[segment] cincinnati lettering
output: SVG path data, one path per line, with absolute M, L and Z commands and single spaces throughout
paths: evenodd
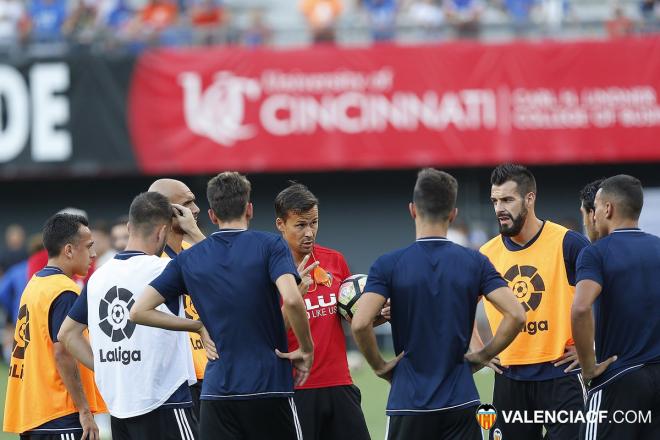
M 204 347 L 202 341 L 198 339 L 196 340 L 192 338 L 190 338 L 190 343 L 194 350 L 200 350 L 204 349 Z
M 530 335 L 534 335 L 538 332 L 543 331 L 548 331 L 549 327 L 547 319 L 540 321 L 528 321 L 521 331 L 521 333 L 527 333 Z
M 19 365 L 17 364 L 11 364 L 9 371 L 9 376 L 15 378 L 21 379 L 23 378 L 24 368 L 24 364 L 20 364 L 20 372 L 18 371 L 19 369 Z
M 141 350 L 122 350 L 121 346 L 111 351 L 108 351 L 104 353 L 102 349 L 99 350 L 100 358 L 100 362 L 104 363 L 107 362 L 120 362 L 126 366 L 132 362 L 141 362 Z

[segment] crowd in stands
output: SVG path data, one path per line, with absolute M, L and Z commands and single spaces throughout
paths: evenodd
M 0 51 L 9 51 L 36 45 L 65 45 L 69 48 L 120 48 L 135 51 L 157 45 L 174 46 L 224 44 L 237 44 L 253 47 L 271 44 L 277 34 L 291 32 L 291 23 L 304 23 L 309 39 L 316 43 L 331 43 L 345 40 L 344 34 L 359 28 L 374 42 L 399 41 L 403 34 L 413 34 L 418 41 L 440 41 L 452 38 L 482 39 L 484 27 L 495 23 L 516 38 L 533 35 L 557 36 L 567 23 L 579 23 L 591 19 L 580 15 L 574 6 L 589 0 L 291 0 L 290 6 L 278 0 L 263 0 L 245 5 L 231 0 L 0 0 Z M 599 18 L 601 33 L 613 37 L 658 31 L 660 19 L 660 0 L 611 0 L 606 6 L 609 16 Z M 277 20 L 283 15 L 297 14 L 297 20 Z M 275 8 L 280 14 L 271 14 Z M 298 42 L 307 41 L 303 36 Z

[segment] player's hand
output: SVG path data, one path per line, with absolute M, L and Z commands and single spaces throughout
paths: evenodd
M 197 224 L 197 221 L 192 213 L 190 209 L 182 205 L 176 204 L 172 204 L 174 215 L 180 227 L 183 231 L 189 235 L 194 237 L 201 233 Z
M 569 345 L 565 347 L 565 351 L 562 357 L 558 361 L 553 364 L 556 367 L 563 365 L 570 362 L 570 365 L 564 369 L 564 372 L 567 373 L 579 366 L 579 363 L 576 349 L 574 345 Z
M 276 349 L 275 352 L 279 358 L 290 360 L 295 371 L 294 383 L 297 386 L 303 385 L 306 381 L 310 373 L 313 362 L 314 356 L 313 352 L 303 352 L 299 349 L 292 352 L 284 353 Z
M 319 261 L 316 261 L 306 268 L 305 267 L 310 257 L 310 253 L 303 258 L 303 259 L 299 266 L 298 265 L 297 270 L 301 279 L 301 282 L 298 286 L 300 293 L 304 296 L 307 292 L 313 281 L 312 279 L 311 272 L 314 269 L 320 264 Z
M 587 382 L 599 376 L 604 373 L 609 366 L 611 364 L 617 360 L 618 356 L 615 355 L 611 357 L 600 363 L 595 364 L 593 368 L 587 368 L 583 367 L 582 372 L 583 379 Z
M 219 355 L 215 344 L 211 338 L 205 326 L 202 326 L 198 332 L 201 338 L 206 353 L 207 359 L 213 361 L 219 359 Z
M 96 423 L 93 415 L 89 409 L 85 410 L 79 411 L 79 420 L 83 429 L 81 440 L 99 440 L 99 429 Z
M 502 374 L 501 368 L 505 368 L 500 362 L 499 358 L 497 357 L 490 358 L 483 350 L 480 350 L 475 352 L 469 352 L 464 355 L 464 358 L 471 364 L 472 372 L 474 373 L 480 370 L 484 367 L 489 367 L 498 374 Z
M 388 298 L 383 307 L 380 314 L 382 318 L 386 320 L 386 321 L 390 321 L 391 317 L 391 303 L 389 298 Z
M 394 369 L 400 360 L 405 354 L 403 351 L 392 360 L 388 362 L 384 363 L 382 367 L 374 371 L 377 376 L 391 383 L 392 378 Z

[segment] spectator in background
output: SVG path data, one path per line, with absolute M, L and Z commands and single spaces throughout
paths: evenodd
M 481 28 L 480 22 L 481 16 L 484 10 L 484 4 L 479 0 L 444 0 L 444 6 L 445 16 L 447 20 L 452 26 L 457 37 L 463 39 L 476 39 L 479 37 Z
M 97 21 L 96 25 L 101 29 L 105 39 L 106 46 L 113 47 L 119 43 L 124 42 L 129 39 L 132 24 L 134 20 L 135 13 L 128 4 L 126 0 L 99 0 L 97 17 Z
M 499 0 L 511 21 L 513 26 L 514 34 L 518 37 L 525 36 L 531 27 L 531 15 L 533 8 L 540 2 L 537 0 Z
M 544 33 L 549 36 L 560 36 L 563 24 L 570 16 L 571 8 L 568 0 L 541 0 L 540 6 L 542 25 Z
M 4 52 L 15 48 L 24 41 L 27 35 L 27 19 L 24 5 L 22 0 L 0 0 L 0 51 Z
M 272 35 L 272 31 L 265 21 L 263 11 L 258 8 L 254 8 L 250 13 L 250 19 L 249 24 L 243 35 L 243 43 L 249 47 L 254 47 L 268 45 L 271 43 Z
M 14 329 L 19 309 L 20 298 L 23 291 L 29 280 L 28 275 L 28 258 L 11 266 L 6 272 L 0 281 L 0 306 L 5 310 L 7 317 L 2 338 L 2 353 L 5 360 L 8 361 L 11 355 L 11 351 L 13 344 L 13 339 Z M 44 249 L 41 233 L 30 236 L 28 247 L 29 254 L 32 255 Z
M 176 38 L 175 33 L 171 32 L 171 28 L 175 25 L 178 17 L 178 10 L 176 4 L 171 0 L 150 0 L 148 4 L 140 11 L 133 21 L 131 27 L 132 33 L 137 40 L 145 42 L 149 45 L 168 44 L 174 43 Z
M 433 40 L 438 39 L 441 35 L 444 22 L 444 13 L 439 3 L 439 0 L 416 0 L 410 7 L 409 12 L 409 16 L 414 26 L 419 32 L 419 37 L 423 40 Z
M 657 0 L 640 0 L 640 12 L 642 16 L 644 24 L 643 25 L 643 32 L 652 32 L 656 29 L 658 20 L 657 13 L 657 4 L 660 2 Z
M 370 29 L 372 40 L 375 42 L 390 41 L 395 38 L 396 19 L 398 7 L 396 0 L 361 0 L 362 5 L 367 15 L 368 24 Z
M 338 18 L 342 10 L 342 4 L 340 0 L 301 0 L 300 8 L 307 20 L 310 29 L 312 33 L 314 43 L 334 43 L 336 39 L 335 29 Z
M 11 266 L 27 258 L 27 251 L 25 245 L 25 230 L 21 225 L 15 224 L 10 224 L 5 231 L 5 249 L 0 254 L 0 274 L 6 271 Z
M 129 236 L 127 222 L 128 224 L 128 216 L 123 216 L 118 218 L 112 226 L 110 231 L 111 243 L 112 248 L 117 252 L 125 251 L 127 245 Z
M 65 33 L 67 22 L 68 13 L 66 0 L 34 0 L 30 3 L 29 12 L 29 26 L 31 39 L 35 42 L 57 42 L 61 41 Z
M 95 266 L 96 268 L 100 267 L 107 262 L 113 259 L 117 252 L 111 247 L 110 229 L 108 225 L 105 221 L 99 221 L 92 225 L 91 231 L 94 243 L 96 253 Z
M 607 33 L 610 38 L 621 38 L 629 36 L 634 33 L 634 24 L 632 20 L 625 15 L 623 8 L 619 5 L 614 7 L 613 18 L 606 22 L 606 29 Z
M 189 13 L 194 32 L 194 41 L 196 44 L 209 45 L 225 42 L 223 25 L 225 22 L 225 16 L 222 4 L 217 0 L 195 0 L 192 5 Z
M 98 31 L 96 24 L 97 20 L 97 8 L 98 4 L 97 0 L 75 0 L 74 5 L 67 21 L 66 33 L 73 43 L 88 47 L 94 40 L 97 35 Z

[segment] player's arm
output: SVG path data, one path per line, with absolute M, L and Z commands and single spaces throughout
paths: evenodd
M 206 238 L 199 228 L 193 214 L 190 209 L 182 205 L 176 204 L 172 204 L 174 213 L 179 225 L 190 240 L 191 244 L 195 244 L 205 239 Z
M 371 292 L 366 292 L 359 299 L 357 305 L 357 310 L 351 322 L 351 329 L 358 347 L 371 367 L 378 376 L 386 380 L 391 381 L 393 369 L 404 354 L 402 351 L 393 361 L 386 362 L 383 358 L 378 347 L 374 329 L 374 322 L 376 318 L 380 316 L 382 309 L 386 302 L 386 298 L 379 294 Z
M 525 322 L 526 317 L 524 308 L 518 301 L 509 287 L 500 287 L 486 295 L 486 299 L 502 314 L 502 320 L 492 340 L 478 351 L 468 353 L 464 356 L 469 362 L 476 366 L 481 366 L 486 365 L 501 352 L 510 345 L 521 330 Z
M 594 328 L 594 321 L 592 311 L 592 306 L 602 291 L 603 280 L 602 259 L 598 249 L 594 246 L 590 246 L 582 251 L 577 262 L 576 289 L 571 310 L 571 317 L 572 333 L 579 362 L 582 369 L 583 378 L 588 381 L 603 373 L 610 364 L 618 358 L 613 356 L 599 364 L 596 364 Z
M 602 374 L 612 362 L 616 361 L 617 355 L 613 356 L 600 363 L 596 363 L 594 328 L 594 321 L 592 311 L 592 306 L 596 299 L 600 294 L 602 290 L 602 286 L 594 280 L 585 279 L 578 282 L 571 311 L 572 332 L 579 361 L 584 379 L 588 381 Z
M 282 309 L 285 316 L 287 317 L 292 330 L 299 344 L 299 349 L 290 353 L 282 353 L 276 350 L 278 356 L 284 358 L 291 360 L 296 371 L 296 384 L 301 385 L 306 381 L 309 375 L 313 361 L 314 355 L 314 347 L 305 306 L 294 276 L 289 273 L 278 277 L 275 283 L 282 298 Z
M 87 324 L 82 324 L 67 316 L 64 321 L 58 333 L 58 339 L 72 356 L 89 369 L 94 371 L 93 352 L 90 344 L 83 332 L 87 328 Z
M 79 413 L 80 422 L 83 429 L 83 434 L 82 439 L 98 440 L 99 436 L 99 431 L 90 408 L 83 389 L 77 360 L 68 352 L 63 343 L 56 339 L 63 322 L 78 296 L 72 292 L 65 292 L 52 303 L 49 315 L 49 328 L 53 345 L 53 352 L 56 368 L 62 380 L 62 381 Z
M 203 326 L 201 321 L 194 320 L 177 316 L 157 310 L 157 307 L 165 303 L 166 299 L 152 286 L 148 285 L 136 301 L 130 311 L 130 320 L 137 324 L 170 330 L 177 331 L 200 332 Z

